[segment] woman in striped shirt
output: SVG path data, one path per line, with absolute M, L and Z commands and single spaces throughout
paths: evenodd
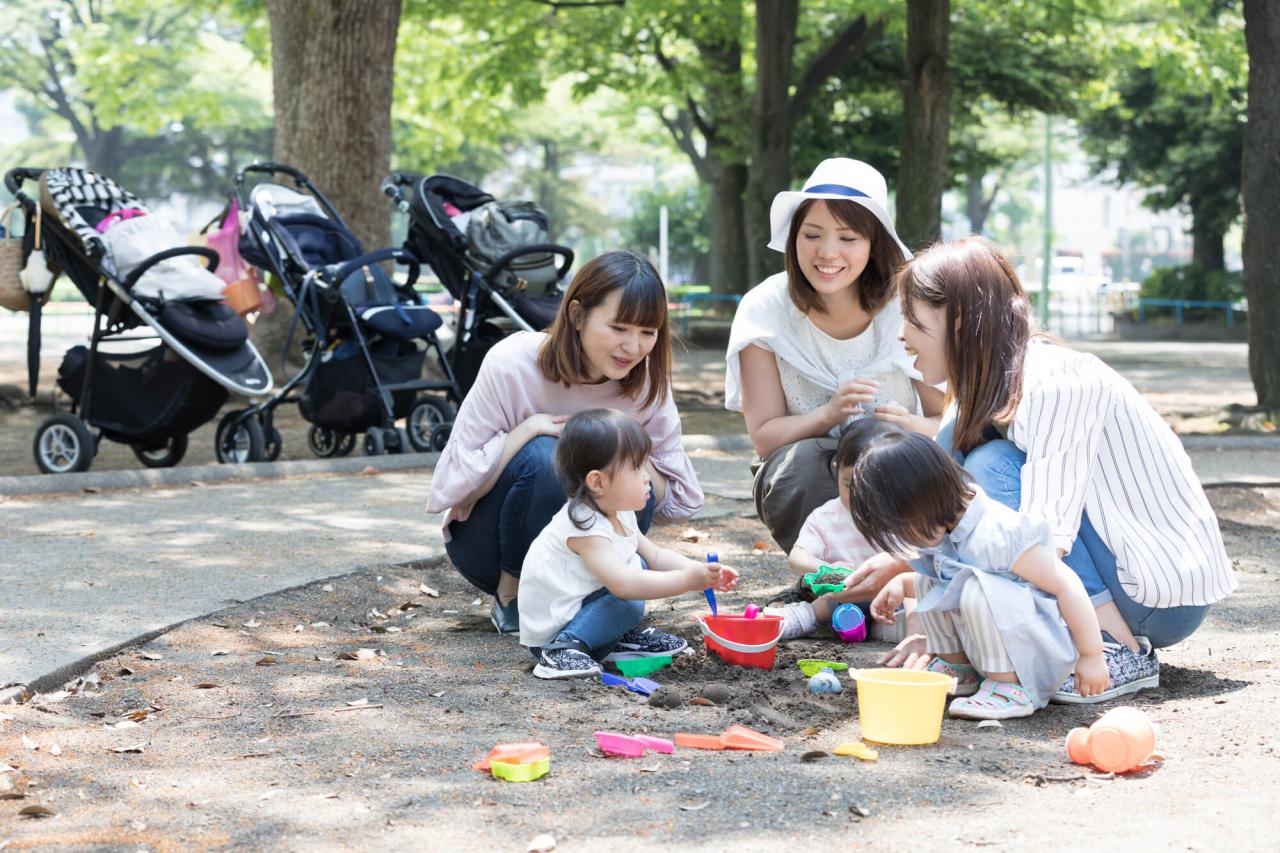
M 948 385 L 951 404 L 937 439 L 953 452 L 989 496 L 1049 522 L 1059 554 L 1080 577 L 1097 611 L 1112 682 L 1107 697 L 1158 685 L 1158 663 L 1151 648 L 1169 646 L 1189 636 L 1201 624 L 1209 605 L 1228 596 L 1237 586 L 1215 517 L 1179 439 L 1130 383 L 1094 356 L 1076 351 L 1033 332 L 1029 302 L 1013 270 L 996 245 L 982 237 L 937 245 L 908 263 L 897 277 L 904 318 L 903 339 L 926 383 Z M 1083 702 L 1070 677 L 1054 700 Z

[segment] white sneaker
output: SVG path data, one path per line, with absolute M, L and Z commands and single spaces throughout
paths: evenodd
M 780 608 L 766 608 L 763 612 L 769 615 L 781 616 L 783 620 L 782 628 L 779 638 L 780 642 L 811 635 L 817 631 L 817 616 L 812 604 L 808 602 L 795 602 Z

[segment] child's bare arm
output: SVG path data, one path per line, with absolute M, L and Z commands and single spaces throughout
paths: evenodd
M 713 585 L 708 572 L 699 564 L 692 564 L 698 571 L 675 569 L 668 571 L 638 571 L 620 561 L 611 543 L 602 536 L 569 537 L 566 543 L 572 551 L 582 558 L 589 571 L 616 597 L 628 600 L 649 600 L 674 596 Z
M 1012 566 L 1013 573 L 1055 597 L 1079 654 L 1077 666 L 1077 686 L 1083 695 L 1091 695 L 1106 689 L 1109 677 L 1102 655 L 1101 632 L 1095 610 L 1078 576 L 1060 560 L 1052 549 L 1039 544 L 1027 550 Z
M 736 586 L 739 574 L 735 568 L 723 563 L 701 563 L 671 550 L 654 545 L 644 534 L 638 534 L 638 553 L 646 562 L 650 571 L 662 572 L 681 571 L 707 572 L 710 581 L 701 588 L 714 587 L 721 591 L 728 591 Z
M 823 561 L 798 545 L 793 547 L 788 559 L 789 568 L 797 575 L 803 575 L 817 571 L 820 566 L 824 565 Z

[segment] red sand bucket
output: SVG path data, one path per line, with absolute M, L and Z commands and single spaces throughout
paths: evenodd
M 699 623 L 707 650 L 717 653 L 726 663 L 755 667 L 768 670 L 774 666 L 776 655 L 776 646 L 782 630 L 782 616 L 760 614 L 754 618 L 736 615 L 700 616 Z

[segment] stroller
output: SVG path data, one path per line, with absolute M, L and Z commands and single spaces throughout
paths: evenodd
M 43 221 L 43 250 L 53 272 L 66 274 L 94 308 L 94 325 L 89 344 L 68 349 L 59 368 L 57 384 L 72 400 L 71 412 L 57 412 L 38 426 L 33 447 L 38 468 L 45 474 L 88 471 L 103 437 L 130 445 L 138 459 L 148 467 L 176 466 L 187 450 L 189 433 L 214 418 L 231 393 L 253 398 L 270 393 L 274 384 L 268 367 L 248 339 L 248 327 L 221 299 L 223 282 L 212 274 L 220 258 L 214 250 L 187 246 L 184 237 L 111 180 L 79 168 L 15 168 L 5 174 L 5 184 L 22 206 L 29 225 L 38 215 Z M 34 395 L 39 361 L 39 300 L 34 300 L 28 355 Z M 160 344 L 144 351 L 103 351 L 102 346 L 154 337 Z M 218 449 L 230 439 L 225 418 L 215 434 Z M 152 334 L 126 335 L 130 330 L 145 325 Z M 38 186 L 29 194 L 22 189 L 30 181 Z
M 452 297 L 460 303 L 448 359 L 462 396 L 469 392 L 488 349 L 515 330 L 534 331 L 545 329 L 552 323 L 563 294 L 563 280 L 574 261 L 573 249 L 544 241 L 494 240 L 481 247 L 478 239 L 487 232 L 477 217 L 491 216 L 524 221 L 526 234 L 545 235 L 548 225 L 545 213 L 528 203 L 499 202 L 478 187 L 449 175 L 424 176 L 408 173 L 394 173 L 382 181 L 381 189 L 410 220 L 405 249 L 430 266 Z
M 418 260 L 404 250 L 387 248 L 367 253 L 327 198 L 298 170 L 283 164 L 259 162 L 240 170 L 235 177 L 236 202 L 250 215 L 238 249 L 246 261 L 277 276 L 307 335 L 305 366 L 273 397 L 238 414 L 246 425 L 261 419 L 278 452 L 279 438 L 270 421 L 276 405 L 297 401 L 303 418 L 309 422 L 308 446 L 319 458 L 350 454 L 357 433 L 364 432 L 364 455 L 443 449 L 460 393 L 436 333 L 443 321 L 412 289 L 421 269 Z M 427 349 L 435 351 L 447 379 L 442 381 L 421 378 Z M 408 268 L 407 282 L 397 285 L 377 264 L 391 260 Z M 268 180 L 246 189 L 247 174 L 288 175 L 296 189 Z M 400 431 L 393 423 L 403 417 L 408 427 Z M 426 390 L 445 391 L 445 396 L 416 393 Z

